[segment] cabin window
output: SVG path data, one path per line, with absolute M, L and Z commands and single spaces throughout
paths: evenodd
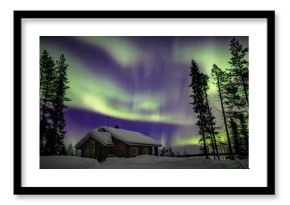
M 138 155 L 138 151 L 137 147 L 131 147 L 130 152 L 131 150 L 131 155 Z
M 149 148 L 145 147 L 143 149 L 143 155 L 149 155 Z

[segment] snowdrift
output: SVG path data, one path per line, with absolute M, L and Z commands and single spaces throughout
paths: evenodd
M 94 159 L 86 158 L 75 156 L 40 156 L 40 168 L 43 169 L 248 169 L 248 160 L 215 160 L 192 158 L 187 158 L 165 157 L 146 155 L 142 155 L 132 158 L 123 158 L 113 157 L 107 158 L 105 162 L 100 163 Z

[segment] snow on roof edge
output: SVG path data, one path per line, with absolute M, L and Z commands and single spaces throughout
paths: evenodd
M 163 145 L 156 140 L 139 132 L 127 130 L 119 128 L 107 127 L 108 126 L 103 126 L 96 129 L 98 130 L 103 129 L 107 132 L 109 132 L 112 136 L 113 137 L 129 145 L 146 145 L 161 146 Z
M 104 126 L 102 126 L 88 132 L 75 146 L 76 149 L 79 149 L 82 144 L 87 141 L 87 139 L 91 137 L 92 138 L 96 140 L 105 146 L 115 146 L 112 142 L 108 142 L 111 141 L 107 139 L 104 136 L 100 137 L 104 133 L 111 136 L 106 136 L 111 138 L 113 137 L 118 140 L 119 140 L 126 144 L 138 146 L 138 145 L 149 146 L 161 146 L 163 145 L 156 140 L 139 132 L 128 130 L 123 129 Z M 95 136 L 99 134 L 101 134 L 99 137 Z M 104 131 L 100 131 L 100 129 L 104 129 Z
M 92 134 L 98 134 L 95 132 L 99 132 L 96 130 L 92 130 L 89 132 L 80 140 L 78 142 L 74 147 L 76 148 L 74 149 L 79 149 L 82 144 L 87 141 L 87 139 L 91 137 L 92 138 L 99 142 L 105 146 L 116 146 L 112 143 L 107 143 L 101 140 L 94 135 Z

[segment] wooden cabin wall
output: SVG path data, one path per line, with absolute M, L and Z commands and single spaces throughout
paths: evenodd
M 101 156 L 105 156 L 105 157 L 109 156 L 128 157 L 132 157 L 140 155 L 152 155 L 153 153 L 153 147 L 151 146 L 138 146 L 128 145 L 121 141 L 114 139 L 113 142 L 116 146 L 105 146 L 99 142 L 91 138 L 89 138 L 82 146 L 81 148 L 82 152 L 82 157 L 87 157 L 96 159 L 97 158 Z
M 96 152 L 95 154 L 96 148 L 95 150 L 96 142 L 96 141 L 91 138 L 90 138 L 85 142 L 84 143 L 81 148 L 82 152 L 82 157 L 84 157 L 95 158 L 96 156 Z
M 115 152 L 116 156 L 123 157 L 133 157 L 139 155 L 152 155 L 153 153 L 153 147 L 149 146 L 136 146 L 128 145 L 118 140 L 114 139 L 113 138 L 113 142 L 115 145 Z
M 105 146 L 99 142 L 91 138 L 89 138 L 81 147 L 81 156 L 83 157 L 87 157 L 91 158 L 96 159 L 100 154 L 106 157 L 109 155 L 111 156 L 114 155 L 115 151 L 114 150 L 114 146 Z
M 150 146 L 129 146 L 129 157 L 131 157 L 139 155 L 152 155 L 153 151 L 152 153 L 152 147 Z
M 115 145 L 115 152 L 116 156 L 121 157 L 128 157 L 129 155 L 129 153 L 128 146 L 124 143 L 118 140 L 114 139 L 113 142 Z

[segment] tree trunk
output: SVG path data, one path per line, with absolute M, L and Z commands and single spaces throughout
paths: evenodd
M 218 146 L 217 148 L 216 138 L 214 132 L 214 130 L 212 120 L 210 119 L 211 133 L 212 138 L 213 140 L 213 144 L 214 142 L 213 147 L 214 156 L 215 158 L 215 153 L 214 149 L 216 150 L 216 154 L 218 159 L 220 159 L 219 157 Z M 205 95 L 207 107 L 209 117 L 211 118 L 212 116 L 212 114 L 211 114 L 208 100 L 206 92 L 205 91 Z
M 231 143 L 231 141 L 229 135 L 228 129 L 227 122 L 226 118 L 223 104 L 223 100 L 220 87 L 219 75 L 217 72 L 217 80 L 219 95 L 220 100 L 221 104 L 222 111 L 224 122 L 225 127 L 226 131 L 227 138 L 228 142 L 229 154 L 230 152 L 231 159 L 234 159 Z
M 243 88 L 243 89 L 247 103 L 247 107 L 249 105 L 248 98 L 248 94 L 246 88 L 244 77 L 242 71 L 241 66 L 239 66 L 239 72 L 242 80 Z
M 205 139 L 204 123 L 204 116 L 202 116 L 202 127 L 201 125 L 202 129 L 201 128 L 202 132 L 202 135 L 204 147 L 206 158 L 206 159 L 210 158 L 208 156 L 207 147 Z

